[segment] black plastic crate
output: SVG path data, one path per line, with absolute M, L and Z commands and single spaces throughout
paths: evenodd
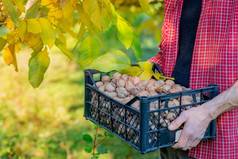
M 164 116 L 170 113 L 176 117 L 184 110 L 201 105 L 214 97 L 218 94 L 219 87 L 216 85 L 210 85 L 204 88 L 173 93 L 162 95 L 158 95 L 150 97 L 141 97 L 137 96 L 126 104 L 123 104 L 111 98 L 97 89 L 95 82 L 98 80 L 105 74 L 95 70 L 85 70 L 85 112 L 84 114 L 85 118 L 101 126 L 131 145 L 141 153 L 145 153 L 157 150 L 157 149 L 170 146 L 176 144 L 176 134 L 183 128 L 173 131 L 169 131 L 167 127 L 172 120 L 164 118 Z M 203 140 L 214 138 L 216 136 L 215 132 L 216 126 L 216 120 L 213 120 L 209 125 L 204 136 Z M 178 99 L 180 105 L 173 107 L 168 107 L 168 104 L 172 99 Z M 188 104 L 183 104 L 181 99 L 186 97 L 189 96 L 192 98 L 192 103 Z M 138 110 L 130 105 L 136 102 L 140 102 L 140 107 Z M 154 64 L 153 70 L 155 69 L 162 73 L 158 65 Z M 108 76 L 111 73 L 107 73 Z M 95 77 L 99 78 L 96 80 Z

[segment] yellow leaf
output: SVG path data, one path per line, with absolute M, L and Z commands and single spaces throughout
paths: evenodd
M 73 23 L 74 17 L 74 8 L 73 8 L 71 3 L 69 2 L 67 3 L 66 3 L 62 9 L 63 13 L 65 19 L 67 19 L 67 22 L 71 24 Z
M 56 29 L 58 36 L 59 41 L 60 39 L 60 43 L 61 41 L 64 45 L 65 47 L 67 45 L 66 40 L 66 38 L 62 32 L 58 29 Z
M 152 75 L 154 75 L 154 71 L 152 69 L 153 65 L 154 64 L 149 62 L 145 61 L 147 62 L 140 62 L 138 63 L 139 67 L 143 70 L 142 74 L 140 76 L 141 81 L 142 80 L 146 80 L 147 81 L 151 79 Z
M 18 31 L 20 36 L 22 36 L 26 31 L 26 22 L 24 20 L 20 20 L 19 23 Z
M 41 34 L 36 34 L 28 33 L 28 32 L 24 34 L 22 38 L 22 41 L 26 44 L 31 48 L 34 50 L 41 50 L 42 46 L 43 48 L 43 43 L 41 39 Z
M 153 65 L 154 64 L 149 62 L 145 61 L 147 62 L 138 62 L 139 67 L 143 70 L 146 70 L 154 72 L 152 70 Z
M 130 26 L 127 21 L 126 21 L 118 14 L 117 13 L 118 18 L 117 25 L 117 31 L 118 29 L 117 35 L 119 40 L 125 45 L 126 49 L 128 49 L 131 45 L 133 41 L 134 37 L 134 31 Z
M 50 4 L 52 2 L 49 0 L 41 0 L 41 4 L 42 6 L 46 6 Z
M 149 15 L 152 15 L 150 6 L 149 1 L 150 0 L 139 0 L 140 5 L 145 12 Z
M 13 1 L 18 8 L 21 12 L 25 12 L 25 8 L 23 4 L 23 0 L 13 0 Z
M 15 26 L 10 17 L 8 17 L 5 22 L 6 22 L 6 27 L 9 29 L 13 28 Z
M 117 4 L 121 4 L 126 0 L 114 0 L 114 3 Z
M 41 27 L 40 22 L 35 19 L 31 19 L 27 20 L 27 31 L 34 34 L 37 34 L 42 32 L 42 28 Z
M 21 50 L 22 46 L 21 43 L 19 43 L 15 45 L 15 52 L 17 53 Z
M 91 22 L 89 17 L 85 12 L 82 6 L 83 5 L 77 5 L 78 12 L 80 16 L 81 21 L 88 27 L 90 31 L 93 31 L 92 24 L 92 22 Z
M 145 70 L 141 73 L 140 78 L 142 80 L 149 81 L 151 78 L 153 74 L 149 71 L 147 70 Z
M 83 22 L 86 27 L 87 25 L 87 27 L 91 33 L 93 33 L 99 41 L 105 50 L 108 52 L 108 50 L 105 45 L 102 41 L 101 37 L 97 34 L 97 32 L 93 29 L 92 24 L 87 14 L 85 13 L 81 4 L 80 4 L 76 5 L 76 6 L 78 10 L 78 12 L 80 16 L 81 21 Z
M 16 29 L 13 29 L 9 31 L 7 35 L 7 43 L 10 44 L 14 44 L 18 42 L 19 41 L 19 37 L 17 35 Z
M 140 75 L 142 71 L 141 70 L 138 66 L 132 66 L 127 68 L 117 71 L 122 74 L 126 74 L 130 76 L 136 76 Z
M 7 65 L 13 64 L 14 58 L 9 48 L 10 47 L 6 47 L 4 50 L 3 55 L 4 60 Z
M 41 37 L 43 42 L 43 44 L 47 45 L 51 48 L 53 47 L 55 43 L 56 35 L 55 31 L 51 24 L 47 19 L 41 18 L 40 17 L 39 21 L 41 25 L 42 29 Z
M 153 76 L 158 80 L 160 80 L 163 75 L 162 73 L 155 73 Z
M 13 64 L 15 68 L 15 71 L 18 71 L 17 60 L 16 61 L 15 49 L 15 45 L 10 45 L 4 49 L 3 56 L 4 60 L 7 65 L 9 65 Z
M 73 5 L 75 4 L 78 3 L 78 0 L 70 0 L 72 6 Z
M 98 4 L 97 0 L 85 0 L 83 1 L 83 5 L 84 13 L 85 11 L 90 18 L 95 27 L 100 31 L 102 31 L 101 15 L 101 11 Z
M 70 34 L 73 38 L 77 39 L 77 35 L 72 31 L 72 26 L 68 24 L 66 20 L 64 18 L 60 18 L 62 19 L 60 20 L 58 28 L 60 28 L 61 31 L 65 33 L 66 32 Z

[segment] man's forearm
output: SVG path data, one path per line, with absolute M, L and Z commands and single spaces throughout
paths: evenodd
M 218 116 L 225 112 L 229 111 L 230 110 L 238 107 L 238 81 L 236 81 L 232 87 L 231 87 L 227 90 L 220 94 L 212 100 L 203 105 L 208 111 L 212 119 L 214 119 Z

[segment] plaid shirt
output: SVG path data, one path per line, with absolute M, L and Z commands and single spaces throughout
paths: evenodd
M 229 88 L 236 81 L 238 73 L 238 0 L 203 0 L 201 16 L 199 20 L 198 29 L 195 41 L 190 76 L 190 87 L 193 89 L 204 87 L 212 83 L 219 85 L 221 92 Z M 213 140 L 201 141 L 198 146 L 189 151 L 189 156 L 202 159 L 238 159 L 238 109 L 234 109 L 227 112 L 218 117 L 217 130 L 216 128 L 217 137 Z M 165 8 L 166 6 L 164 21 L 162 29 L 162 40 L 159 47 L 161 51 L 154 57 L 148 61 L 159 63 L 166 76 L 171 76 L 176 61 L 179 44 L 178 42 L 179 38 L 179 24 L 182 8 L 183 0 L 165 0 Z

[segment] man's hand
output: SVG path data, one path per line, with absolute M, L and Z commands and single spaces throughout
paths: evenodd
M 179 128 L 183 123 L 185 123 L 184 127 L 181 133 L 181 135 L 178 141 L 179 142 L 172 147 L 178 149 L 179 148 L 184 150 L 191 149 L 191 148 L 196 146 L 201 140 L 203 137 L 208 126 L 212 119 L 207 110 L 202 104 L 201 106 L 196 108 L 192 108 L 188 110 L 182 112 L 179 117 L 170 124 L 168 128 L 170 129 L 168 130 L 175 130 Z
M 185 123 L 184 127 L 181 133 L 181 135 L 178 141 L 179 142 L 172 147 L 176 148 L 180 148 L 184 150 L 190 149 L 195 146 L 200 142 L 204 135 L 210 121 L 216 118 L 223 113 L 235 108 L 238 108 L 238 100 L 237 96 L 238 92 L 238 81 L 236 81 L 232 87 L 225 91 L 220 94 L 211 100 L 205 103 L 198 107 L 189 109 L 190 110 L 183 111 L 177 119 L 172 122 L 169 126 L 169 130 L 175 130 L 179 128 L 183 123 Z

